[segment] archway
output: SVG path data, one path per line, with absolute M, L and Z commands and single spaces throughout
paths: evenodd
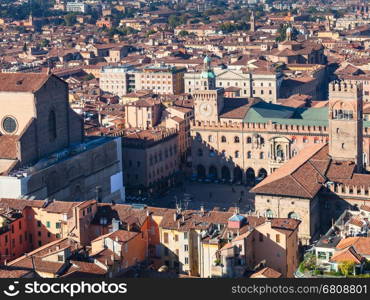
M 295 212 L 291 212 L 288 214 L 288 218 L 300 220 L 300 216 Z
M 228 167 L 224 166 L 223 166 L 221 171 L 221 175 L 222 179 L 229 180 L 230 180 L 230 171 Z
M 212 166 L 209 167 L 209 177 L 214 178 L 214 179 L 218 178 L 218 174 L 217 169 L 216 167 L 212 165 Z
M 267 171 L 263 168 L 261 168 L 258 173 L 258 177 L 261 181 L 262 180 L 266 177 L 267 177 Z
M 241 182 L 242 180 L 243 174 L 242 176 L 242 171 L 240 167 L 235 167 L 234 170 L 233 174 L 234 176 L 234 181 L 237 182 Z
M 248 168 L 246 172 L 246 183 L 249 185 L 254 185 L 255 183 L 255 173 L 253 169 L 252 168 Z
M 273 218 L 274 216 L 274 214 L 272 210 L 271 209 L 267 209 L 264 213 L 264 216 L 267 218 Z
M 204 166 L 202 165 L 198 165 L 197 168 L 197 174 L 199 178 L 204 178 L 206 175 L 206 171 Z

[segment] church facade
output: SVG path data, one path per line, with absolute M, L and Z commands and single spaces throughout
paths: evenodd
M 124 191 L 122 171 L 122 155 L 120 138 L 94 137 L 85 137 L 83 131 L 83 120 L 69 107 L 68 98 L 68 84 L 54 75 L 37 73 L 15 73 L 13 74 L 0 74 L 0 197 L 7 198 L 31 198 L 70 201 L 82 201 L 97 197 L 103 201 L 124 201 Z

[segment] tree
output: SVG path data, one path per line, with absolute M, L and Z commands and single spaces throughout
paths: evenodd
M 184 37 L 189 35 L 189 32 L 185 30 L 181 30 L 179 33 L 180 38 L 181 37 Z
M 76 22 L 76 15 L 74 14 L 68 14 L 64 16 L 64 21 L 66 26 L 74 26 L 72 25 L 76 24 L 77 20 Z
M 49 46 L 50 42 L 48 39 L 43 39 L 40 43 L 40 47 L 45 47 Z
M 186 23 L 186 18 L 185 16 L 181 16 L 179 17 L 175 15 L 171 15 L 168 19 L 168 23 L 171 28 L 174 28 L 178 26 Z
M 281 24 L 278 30 L 278 32 L 279 36 L 276 39 L 276 41 L 281 42 L 285 40 L 286 40 L 286 32 L 289 26 L 291 25 L 285 24 Z M 291 39 L 294 41 L 299 33 L 299 31 L 294 27 L 292 27 Z
M 345 262 L 341 262 L 338 266 L 339 269 L 342 274 L 347 277 L 349 275 L 353 273 L 355 265 L 355 263 L 350 261 L 343 261 Z

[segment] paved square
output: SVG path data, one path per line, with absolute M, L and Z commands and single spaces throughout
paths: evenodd
M 189 209 L 199 209 L 202 204 L 206 210 L 211 210 L 215 207 L 219 207 L 222 210 L 228 210 L 230 207 L 239 206 L 241 212 L 246 212 L 250 210 L 253 204 L 253 196 L 248 193 L 249 187 L 241 185 L 220 184 L 191 182 L 187 182 L 181 187 L 177 187 L 172 189 L 164 196 L 152 199 L 148 204 L 153 206 L 175 208 L 176 206 L 176 201 L 181 204 L 182 208 Z

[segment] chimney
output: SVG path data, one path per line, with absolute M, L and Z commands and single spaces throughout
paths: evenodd
M 175 213 L 173 215 L 175 223 L 177 220 L 177 213 Z
M 205 213 L 204 205 L 202 205 L 200 206 L 200 210 L 203 216 Z
M 115 237 L 115 241 L 118 242 L 118 237 Z

